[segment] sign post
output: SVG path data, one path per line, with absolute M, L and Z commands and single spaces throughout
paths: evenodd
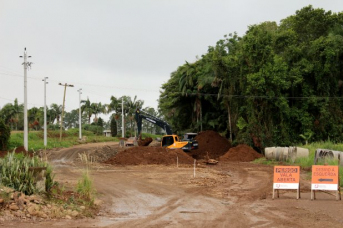
M 336 191 L 336 200 L 341 200 L 339 181 L 339 168 L 338 166 L 318 165 L 313 165 L 312 168 L 312 172 L 311 193 L 311 200 L 315 200 L 315 191 L 318 190 L 332 191 Z
M 300 199 L 300 167 L 298 166 L 274 166 L 274 173 L 273 190 L 273 194 L 272 199 L 274 199 L 275 193 L 275 189 L 277 192 L 277 196 L 279 199 L 279 190 L 282 189 L 296 189 L 297 191 L 297 195 L 296 199 Z

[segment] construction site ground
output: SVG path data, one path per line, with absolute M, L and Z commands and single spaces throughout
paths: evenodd
M 85 169 L 85 163 L 80 161 L 80 153 L 87 154 L 93 161 L 90 167 L 90 174 L 97 192 L 97 202 L 101 202 L 99 211 L 91 218 L 26 220 L 20 219 L 10 221 L 2 220 L 0 226 L 9 227 L 154 227 L 302 227 L 343 227 L 343 201 L 336 201 L 333 192 L 318 192 L 316 200 L 310 201 L 310 177 L 308 172 L 302 171 L 301 176 L 301 198 L 296 201 L 296 190 L 287 190 L 280 191 L 280 198 L 272 200 L 273 167 L 250 162 L 230 161 L 221 161 L 216 165 L 206 165 L 202 159 L 198 160 L 194 170 L 194 158 L 190 159 L 191 163 L 177 164 L 177 157 L 171 164 L 150 165 L 152 164 L 138 165 L 110 164 L 102 162 L 128 148 L 121 148 L 117 142 L 107 142 L 81 145 L 66 149 L 54 149 L 47 154 L 56 174 L 56 180 L 67 187 L 75 186 Z M 137 146 L 135 150 L 143 149 Z

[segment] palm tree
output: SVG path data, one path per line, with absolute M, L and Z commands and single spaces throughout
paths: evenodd
M 102 105 L 101 102 L 99 103 L 93 103 L 91 104 L 93 111 L 94 116 L 95 114 L 94 122 L 97 122 L 98 119 L 97 116 L 98 115 L 102 113 L 106 114 L 107 113 L 106 106 L 107 105 Z
M 114 111 L 116 116 L 117 118 L 119 114 L 120 116 L 121 110 L 121 99 L 117 99 L 116 97 L 112 96 L 111 96 L 110 100 L 111 100 L 110 104 L 107 105 L 107 112 L 109 113 L 113 111 Z
M 178 69 L 178 73 L 180 74 L 179 87 L 180 90 L 183 96 L 188 96 L 190 92 L 191 94 L 195 88 L 196 90 L 196 94 L 195 99 L 191 99 L 194 100 L 193 109 L 194 114 L 195 112 L 197 126 L 198 125 L 200 124 L 200 131 L 202 131 L 202 106 L 200 94 L 200 91 L 204 85 L 198 82 L 208 82 L 205 80 L 199 81 L 200 76 L 205 76 L 208 74 L 203 74 L 198 70 L 203 68 L 203 66 L 201 66 L 206 62 L 198 60 L 196 63 L 190 64 L 186 61 L 186 64 L 185 64 Z M 201 65 L 199 68 L 198 65 Z M 204 77 L 202 78 L 206 78 L 208 77 Z
M 137 109 L 141 109 L 144 103 L 145 102 L 141 100 L 137 100 L 137 96 L 136 95 L 132 101 L 131 97 L 128 97 L 126 104 L 128 108 L 128 115 L 127 115 L 130 121 L 131 130 L 133 133 L 134 129 L 134 116 Z
M 81 106 L 81 113 L 86 112 L 88 117 L 88 124 L 90 124 L 91 117 L 93 114 L 93 106 L 88 97 L 87 100 L 83 100 L 80 102 L 84 105 Z
M 52 124 L 55 120 L 56 119 L 58 124 L 60 122 L 60 118 L 62 113 L 62 105 L 58 105 L 54 103 L 50 105 L 50 109 L 51 108 L 48 112 L 49 113 L 48 115 L 50 119 L 50 121 Z

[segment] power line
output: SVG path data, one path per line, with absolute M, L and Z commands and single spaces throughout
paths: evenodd
M 325 96 L 308 97 L 310 96 L 302 97 L 291 97 L 267 96 L 245 95 L 230 95 L 220 94 L 219 96 L 222 97 L 230 98 L 245 99 L 251 98 L 256 99 L 266 99 L 273 100 L 279 99 L 281 98 L 290 100 L 291 99 L 295 100 L 314 99 L 318 100 L 323 99 L 343 99 L 343 97 L 331 97 Z M 121 87 L 110 85 L 91 84 L 79 82 L 74 82 L 73 84 L 80 86 L 84 86 L 97 87 L 113 89 L 126 90 L 134 91 L 155 92 L 160 92 L 160 90 L 152 90 L 135 88 L 125 87 Z M 218 97 L 218 95 L 219 94 L 203 93 L 187 93 L 187 96 L 213 96 Z M 7 73 L 0 72 L 0 75 L 4 75 L 18 77 L 23 77 L 23 76 L 19 74 L 15 74 Z M 89 91 L 95 95 L 103 97 L 108 97 L 100 94 L 95 91 L 87 89 L 85 90 L 84 88 L 84 91 Z M 36 80 L 41 80 L 41 78 L 35 77 L 28 77 L 28 78 Z M 57 82 L 59 81 L 55 80 L 52 79 L 49 81 L 53 82 Z M 173 92 L 177 94 L 182 94 L 182 92 Z M 11 99 L 1 98 L 0 96 L 0 99 L 4 99 L 9 100 Z

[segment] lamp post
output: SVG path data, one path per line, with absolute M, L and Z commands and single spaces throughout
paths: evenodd
M 24 65 L 24 147 L 27 152 L 28 150 L 28 124 L 27 107 L 27 68 L 31 66 L 32 63 L 31 62 L 27 62 L 27 58 L 29 58 L 32 56 L 27 56 L 27 53 L 26 48 L 25 46 L 24 52 L 24 56 L 19 56 L 22 58 L 24 58 L 24 62 L 21 64 Z
M 122 138 L 126 137 L 125 136 L 125 132 L 123 131 L 125 131 L 124 116 L 124 101 L 122 97 Z
M 81 88 L 78 90 L 79 94 L 79 140 L 83 139 L 82 138 L 82 134 L 81 121 L 81 100 L 82 88 Z
M 64 95 L 63 99 L 62 112 L 61 116 L 60 129 L 60 143 L 62 139 L 62 135 L 63 121 L 64 109 L 65 103 L 66 89 L 67 85 L 69 87 L 74 87 L 74 85 L 72 85 L 65 83 L 66 84 L 59 83 L 59 85 L 64 86 Z
M 46 80 L 49 78 L 47 77 L 43 77 L 45 78 L 41 81 L 44 81 L 44 146 L 47 147 L 47 115 L 46 111 L 47 113 L 46 106 L 46 84 L 48 84 L 48 82 Z

